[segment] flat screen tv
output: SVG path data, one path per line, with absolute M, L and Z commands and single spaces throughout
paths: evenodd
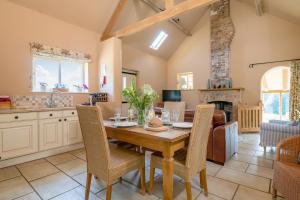
M 181 91 L 179 90 L 163 90 L 163 102 L 168 101 L 174 101 L 176 102 L 181 101 Z

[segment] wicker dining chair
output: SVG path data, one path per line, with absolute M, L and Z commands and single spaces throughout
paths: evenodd
M 95 106 L 77 106 L 78 115 L 81 129 L 83 136 L 87 158 L 87 171 L 86 188 L 85 199 L 88 200 L 89 196 L 92 174 L 107 183 L 106 199 L 109 200 L 111 199 L 112 187 L 113 182 L 117 180 L 127 173 L 133 170 L 138 169 L 140 170 L 141 180 L 141 192 L 145 195 L 145 166 L 144 155 L 139 153 L 122 148 L 120 148 L 116 145 L 112 145 L 108 143 L 107 136 L 103 123 L 103 119 L 101 110 L 99 105 Z
M 277 151 L 276 160 L 274 164 L 273 189 L 273 198 L 277 198 L 277 191 L 279 191 L 286 199 L 291 200 L 300 200 L 300 164 L 297 163 L 298 157 L 300 153 L 300 135 L 296 135 L 298 136 L 293 136 L 283 140 L 279 143 L 277 147 Z
M 208 193 L 207 183 L 206 176 L 206 158 L 208 138 L 214 111 L 215 105 L 213 104 L 208 105 L 199 105 L 196 107 L 192 130 L 190 136 L 189 140 L 189 144 L 187 148 L 175 152 L 174 159 L 174 173 L 179 176 L 185 180 L 185 184 L 187 195 L 187 199 L 190 200 L 192 199 L 191 183 L 191 179 L 199 173 L 200 185 L 204 190 L 206 196 Z M 163 159 L 161 154 L 154 152 L 151 157 L 150 169 L 150 173 L 149 192 L 151 193 L 152 191 L 154 179 L 155 168 L 159 168 L 162 169 L 162 165 Z
M 185 111 L 186 103 L 184 102 L 164 102 L 164 109 L 166 109 L 170 111 L 170 112 L 175 111 L 176 111 L 180 112 L 178 121 L 179 121 L 183 122 L 184 120 Z

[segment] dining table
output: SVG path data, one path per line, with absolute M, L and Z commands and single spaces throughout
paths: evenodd
M 120 141 L 125 142 L 142 147 L 155 151 L 161 152 L 163 157 L 162 167 L 163 175 L 163 190 L 164 200 L 172 200 L 173 190 L 173 182 L 174 160 L 174 153 L 178 150 L 184 148 L 187 141 L 191 132 L 191 129 L 182 129 L 169 127 L 166 131 L 156 132 L 145 130 L 143 126 L 123 127 L 121 128 L 116 126 L 111 122 L 105 122 L 104 125 L 106 130 L 107 136 L 112 139 L 116 139 Z

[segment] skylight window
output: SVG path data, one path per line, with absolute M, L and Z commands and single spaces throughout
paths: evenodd
M 155 49 L 153 50 L 158 50 L 162 44 L 168 36 L 168 34 L 167 34 L 163 31 L 162 30 L 154 40 L 150 46 L 150 48 Z

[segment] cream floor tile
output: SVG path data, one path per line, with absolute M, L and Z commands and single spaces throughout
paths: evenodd
M 79 153 L 85 152 L 85 149 L 83 148 L 79 148 L 81 149 L 78 149 L 68 152 L 74 155 L 81 154 Z
M 264 153 L 263 151 L 256 151 L 255 156 L 259 158 L 269 159 L 274 160 L 276 159 L 276 152 L 268 152 Z
M 241 154 L 252 155 L 250 156 L 255 155 L 255 151 L 256 152 L 254 149 L 250 149 L 242 147 L 238 147 L 238 153 Z
M 208 161 L 206 163 L 206 171 L 207 175 L 214 176 L 216 175 L 218 171 L 222 168 L 222 166 Z
M 0 181 L 4 181 L 5 180 L 17 177 L 21 175 L 18 170 L 15 166 L 11 166 L 13 167 L 8 167 L 0 169 Z
M 224 200 L 224 199 L 211 194 L 208 194 L 208 196 L 205 196 L 204 193 L 202 193 L 194 200 Z
M 273 160 L 262 159 L 258 158 L 254 158 L 252 159 L 248 162 L 248 163 L 260 166 L 269 168 L 273 168 Z
M 97 193 L 106 188 L 106 184 L 100 180 L 99 179 L 95 179 L 95 177 L 93 176 L 90 190 L 92 191 L 90 192 Z M 86 178 L 87 174 L 85 173 L 84 173 L 71 177 L 74 179 L 78 182 L 85 187 L 86 185 Z
M 85 200 L 85 188 L 81 186 L 79 186 L 74 189 L 60 195 L 50 200 Z M 99 198 L 95 195 L 92 193 L 90 193 L 89 198 L 89 200 L 99 200 Z
M 256 144 L 252 144 L 240 142 L 238 144 L 238 148 L 242 148 L 240 147 L 252 150 L 257 150 L 259 147 L 260 146 Z
M 235 170 L 224 167 L 217 173 L 216 177 L 223 179 L 239 184 L 256 189 L 266 192 L 270 191 L 269 190 L 270 180 L 265 178 L 249 174 Z
M 69 153 L 65 153 L 61 154 L 53 156 L 46 158 L 48 161 L 55 165 L 63 163 L 69 161 L 76 159 L 77 158 L 73 155 Z
M 176 200 L 185 200 L 186 198 L 186 193 L 185 186 L 183 180 L 178 178 L 179 177 L 174 176 L 173 191 L 173 199 Z M 153 187 L 153 191 L 152 194 L 160 198 L 163 198 L 163 188 L 162 186 L 163 180 L 162 176 L 159 176 L 156 178 L 155 179 Z M 192 187 L 192 192 L 193 198 L 197 197 L 200 193 L 201 191 L 198 189 L 194 187 Z
M 265 167 L 272 168 L 273 166 L 273 160 L 269 160 L 260 158 L 258 158 L 255 156 L 246 155 L 242 154 L 236 154 L 234 155 L 233 155 L 232 159 L 237 160 L 242 162 L 246 162 L 252 164 Z
M 124 182 L 122 183 L 118 183 L 113 185 L 112 190 L 112 199 L 115 200 L 157 200 L 159 199 L 155 196 L 147 193 L 144 195 L 141 194 L 139 188 L 136 187 L 128 183 Z M 105 199 L 106 197 L 106 190 L 104 190 L 97 194 L 97 197 L 98 195 L 101 199 Z
M 138 187 L 140 187 L 140 175 L 139 170 L 133 170 L 122 177 L 123 179 L 124 180 L 129 182 L 134 185 Z M 146 167 L 146 175 L 145 173 L 146 184 L 150 179 L 150 167 Z M 155 177 L 156 177 L 162 174 L 161 170 L 157 169 L 155 169 Z
M 228 168 L 234 169 L 237 170 L 244 172 L 245 172 L 249 164 L 245 162 L 243 162 L 236 160 L 232 159 L 228 161 L 227 161 L 224 166 Z
M 37 162 L 28 163 L 23 165 L 19 165 L 18 167 L 23 176 L 29 181 L 30 181 L 43 177 L 59 172 L 59 170 L 46 160 L 41 160 Z
M 272 200 L 272 195 L 268 193 L 262 192 L 257 190 L 242 186 L 239 186 L 239 187 L 236 194 L 234 198 L 234 200 L 267 200 Z
M 86 161 L 86 152 L 82 152 L 75 155 L 75 156 L 81 159 Z
M 77 158 L 78 159 L 73 160 L 57 165 L 58 168 L 70 176 L 74 176 L 82 173 L 87 171 L 87 164 L 86 162 L 82 160 Z
M 213 194 L 228 200 L 232 199 L 238 186 L 239 185 L 231 182 L 230 182 L 217 178 L 209 176 L 207 176 L 208 190 L 209 194 Z M 195 177 L 191 180 L 193 181 L 193 187 L 200 189 L 199 177 Z
M 14 200 L 41 200 L 39 196 L 35 193 L 33 193 L 35 192 L 31 193 L 27 195 L 20 197 Z
M 43 199 L 49 199 L 59 195 L 72 189 L 80 185 L 69 177 L 65 175 L 61 172 L 59 172 L 59 173 L 42 178 L 31 182 L 31 184 Z
M 28 167 L 34 165 L 45 162 L 47 161 L 44 159 L 37 159 L 39 160 L 35 160 L 33 161 L 27 162 L 20 164 L 17 165 L 18 168 Z
M 246 172 L 250 174 L 251 174 L 264 177 L 266 178 L 273 179 L 274 170 L 269 168 L 259 166 L 250 164 L 250 165 Z
M 9 200 L 17 198 L 33 192 L 33 190 L 23 177 L 20 176 L 15 178 L 0 182 L 0 200 Z

